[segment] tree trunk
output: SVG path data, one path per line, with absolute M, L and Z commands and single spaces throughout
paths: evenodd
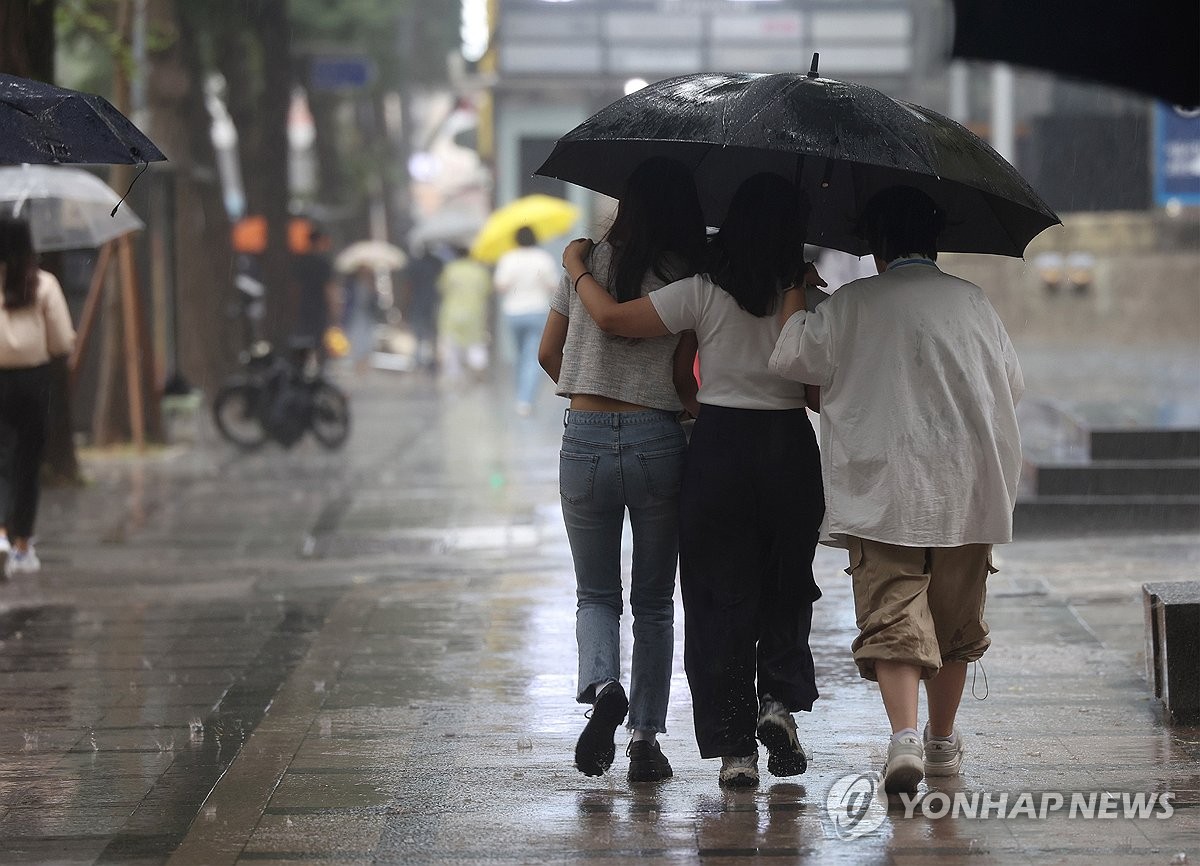
M 26 0 L 0 0 L 0 72 L 52 82 L 54 77 L 55 32 L 54 28 L 55 0 L 31 3 Z M 79 483 L 82 479 L 73 437 L 70 402 L 65 364 L 59 359 L 51 364 L 50 391 L 51 412 L 48 421 L 47 438 L 43 467 L 51 481 L 63 483 Z M 56 255 L 43 256 L 43 267 L 61 275 L 61 257 Z
M 158 37 L 148 57 L 147 95 L 151 137 L 169 158 L 168 164 L 156 164 L 151 171 L 169 173 L 169 177 L 159 178 L 174 193 L 163 197 L 175 206 L 164 227 L 173 230 L 166 248 L 175 250 L 173 266 L 168 269 L 174 289 L 174 338 L 178 363 L 168 367 L 211 397 L 234 365 L 242 334 L 237 324 L 225 314 L 235 299 L 232 284 L 233 268 L 229 220 L 224 207 L 210 132 L 211 117 L 205 106 L 203 88 L 205 70 L 200 59 L 195 33 L 186 17 L 178 15 L 175 0 L 150 0 L 147 8 L 149 28 Z
M 237 129 L 248 213 L 265 216 L 268 228 L 267 247 L 260 260 L 261 273 L 267 294 L 264 326 L 267 337 L 279 346 L 284 346 L 294 326 L 295 307 L 288 242 L 289 205 L 287 121 L 293 81 L 287 0 L 260 0 L 246 9 L 244 17 L 229 21 L 230 27 L 218 46 L 217 65 L 227 81 L 227 107 Z M 256 65 L 261 75 L 250 72 Z
M 163 437 L 160 410 L 161 391 L 154 375 L 153 353 L 150 349 L 148 324 L 138 276 L 132 255 L 125 255 L 123 245 L 130 242 L 127 237 L 117 242 L 123 253 L 117 258 L 118 290 L 120 297 L 116 303 L 105 303 L 106 317 L 101 324 L 103 358 L 97 400 L 93 413 L 93 441 L 98 445 L 109 445 L 124 441 L 161 441 Z M 127 116 L 131 113 L 130 69 L 119 55 L 114 59 L 113 106 Z M 130 44 L 133 22 L 132 0 L 119 0 L 116 30 L 123 44 Z M 127 190 L 134 177 L 132 165 L 117 165 L 110 168 L 109 183 L 114 189 Z

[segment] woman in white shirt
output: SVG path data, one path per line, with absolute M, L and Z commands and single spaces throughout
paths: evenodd
M 68 309 L 59 283 L 50 273 L 38 269 L 28 222 L 17 219 L 0 217 L 0 284 L 3 290 L 3 306 L 0 310 L 0 424 L 9 429 L 13 450 L 6 466 L 0 467 L 0 510 L 7 519 L 0 554 L 5 559 L 4 576 L 38 571 L 41 565 L 31 542 L 40 492 L 39 476 L 46 435 L 46 420 L 49 397 L 49 359 L 70 353 L 75 338 Z
M 517 247 L 503 255 L 497 263 L 493 278 L 494 287 L 501 298 L 501 309 L 512 337 L 515 355 L 516 411 L 523 416 L 531 414 L 540 376 L 538 372 L 538 355 L 539 341 L 553 294 L 558 285 L 561 269 L 552 256 L 536 245 L 536 236 L 530 227 L 524 226 L 516 231 Z
M 586 308 L 603 331 L 629 337 L 652 337 L 694 329 L 699 343 L 700 370 L 699 411 L 689 446 L 681 492 L 680 557 L 685 619 L 685 666 L 692 694 L 697 741 L 703 758 L 722 757 L 719 782 L 727 787 L 758 784 L 756 735 L 769 750 L 768 770 L 775 776 L 796 776 L 808 766 L 791 713 L 810 710 L 817 694 L 808 640 L 813 602 L 820 596 L 811 569 L 824 507 L 817 443 L 806 412 L 806 386 L 771 374 L 766 366 L 780 329 L 776 316 L 784 292 L 805 282 L 825 285 L 802 259 L 808 204 L 788 180 L 773 174 L 759 174 L 742 183 L 711 246 L 710 272 L 667 285 L 645 298 L 618 303 L 588 274 L 583 258 L 592 242 L 575 240 L 564 252 L 564 263 Z

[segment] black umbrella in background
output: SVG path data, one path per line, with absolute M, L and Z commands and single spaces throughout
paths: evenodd
M 47 163 L 102 164 L 138 164 L 166 160 L 159 148 L 127 118 L 102 97 L 15 76 L 0 74 L 0 164 Z
M 954 57 L 1007 62 L 1134 90 L 1178 106 L 1193 107 L 1200 105 L 1200 4 L 1193 0 L 1149 0 L 1145 2 L 1115 0 L 954 0 Z
M 948 252 L 973 252 L 1021 256 L 1029 240 L 1059 219 L 1006 160 L 965 127 L 933 111 L 893 99 L 871 87 L 819 77 L 814 70 L 807 74 L 694 74 L 663 80 L 615 101 L 560 138 L 551 154 L 535 174 L 565 180 L 617 198 L 627 177 L 640 162 L 654 154 L 677 158 L 692 168 L 708 223 L 718 226 L 740 181 L 762 170 L 781 174 L 805 189 L 813 203 L 807 242 L 860 255 L 868 251 L 855 226 L 857 216 L 872 194 L 890 185 L 907 184 L 924 190 L 946 211 L 948 223 L 938 247 Z

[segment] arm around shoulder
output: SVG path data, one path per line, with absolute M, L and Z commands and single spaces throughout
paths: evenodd
M 643 297 L 619 303 L 596 279 L 586 267 L 584 257 L 593 245 L 589 239 L 579 239 L 570 243 L 564 252 L 563 263 L 575 291 L 596 325 L 606 333 L 627 337 L 649 337 L 666 335 L 672 332 L 666 327 L 650 299 Z

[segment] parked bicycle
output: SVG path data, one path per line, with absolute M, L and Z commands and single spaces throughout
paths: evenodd
M 313 352 L 306 346 L 293 347 L 293 358 L 288 358 L 275 351 L 267 341 L 258 341 L 242 354 L 242 368 L 227 379 L 218 391 L 213 403 L 213 417 L 218 430 L 229 441 L 243 450 L 252 451 L 271 439 L 288 448 L 293 446 L 309 431 L 323 447 L 333 450 L 341 447 L 348 437 L 350 428 L 349 402 L 345 394 L 323 376 Z
M 226 380 L 216 394 L 212 408 L 214 421 L 222 436 L 243 450 L 254 450 L 273 439 L 289 449 L 310 430 L 319 443 L 329 449 L 341 448 L 349 434 L 350 420 L 348 400 L 344 393 L 323 376 L 314 346 L 294 341 L 286 355 L 278 352 L 261 335 L 266 287 L 253 274 L 249 262 L 241 261 L 234 283 L 236 300 L 227 307 L 227 314 L 232 321 L 240 322 L 248 348 L 240 354 L 241 368 Z

